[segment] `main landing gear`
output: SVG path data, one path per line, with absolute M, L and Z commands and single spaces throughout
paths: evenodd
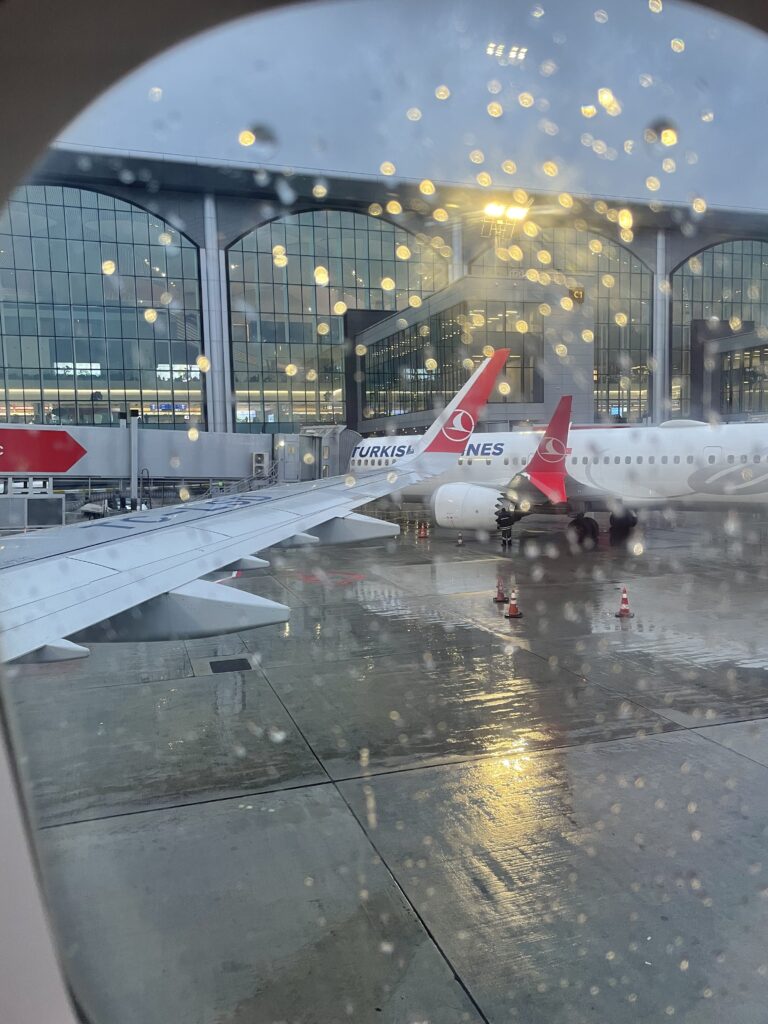
M 570 541 L 577 546 L 586 550 L 591 550 L 595 549 L 598 543 L 599 533 L 599 527 L 596 520 L 582 513 L 578 513 L 570 523 L 568 527 L 567 534 Z
M 610 542 L 612 546 L 617 546 L 622 544 L 626 544 L 633 529 L 637 526 L 638 518 L 634 512 L 627 510 L 618 514 L 611 514 L 610 518 L 609 535 Z

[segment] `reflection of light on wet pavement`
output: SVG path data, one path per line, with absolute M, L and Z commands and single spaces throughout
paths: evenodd
M 86 909 L 87 928 L 68 937 L 81 947 L 110 940 L 87 915 L 94 876 L 109 878 L 106 909 L 139 899 L 142 914 L 164 906 L 157 928 L 172 947 L 186 905 L 222 923 L 206 933 L 206 957 L 235 958 L 232 943 L 280 901 L 273 942 L 254 946 L 274 1006 L 290 1007 L 302 973 L 319 967 L 335 977 L 337 958 L 400 992 L 399 960 L 436 951 L 405 895 L 460 978 L 495 1019 L 558 1020 L 564 1002 L 621 1021 L 632 994 L 662 1020 L 667 1005 L 698 1006 L 702 987 L 735 988 L 750 1017 L 762 995 L 754 980 L 764 954 L 746 935 L 762 934 L 761 880 L 749 867 L 761 863 L 768 759 L 768 647 L 760 613 L 768 589 L 759 552 L 706 554 L 684 536 L 648 529 L 643 556 L 575 556 L 553 536 L 540 535 L 535 556 L 499 557 L 495 548 L 432 534 L 428 550 L 411 544 L 275 552 L 273 568 L 242 576 L 237 587 L 290 604 L 291 620 L 281 626 L 183 643 L 95 647 L 88 662 L 71 666 L 22 666 L 13 685 L 21 731 L 27 730 L 34 796 L 59 878 Z M 493 600 L 498 575 L 515 584 L 525 618 L 510 623 Z M 253 669 L 212 674 L 211 659 L 242 658 Z M 620 625 L 614 616 L 625 583 L 636 618 Z M 285 971 L 273 971 L 275 941 L 285 950 Z M 139 895 L 118 880 L 146 878 Z M 735 955 L 721 965 L 717 949 L 727 947 Z M 726 1019 L 740 1019 L 732 1001 Z

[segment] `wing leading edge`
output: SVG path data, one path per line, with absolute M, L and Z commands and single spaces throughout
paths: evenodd
M 334 521 L 342 522 L 359 506 L 437 475 L 452 461 L 456 434 L 446 426 L 466 414 L 476 420 L 508 355 L 508 350 L 500 350 L 480 366 L 437 419 L 412 454 L 389 466 L 360 474 L 279 487 L 118 517 L 95 524 L 80 524 L 8 542 L 0 554 L 0 650 L 4 661 L 44 649 L 70 657 L 77 652 L 59 642 L 156 599 L 164 599 L 153 607 L 153 619 L 162 618 L 182 635 L 203 635 L 221 631 L 228 622 L 231 630 L 287 619 L 288 608 L 252 595 L 231 591 L 230 607 L 222 607 L 222 589 L 199 578 L 276 544 Z

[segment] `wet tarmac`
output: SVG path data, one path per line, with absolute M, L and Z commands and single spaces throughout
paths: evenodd
M 511 1022 L 678 1021 L 763 1024 L 768 993 L 768 651 L 768 541 L 761 526 L 724 534 L 717 525 L 648 530 L 632 554 L 605 547 L 588 555 L 572 553 L 555 527 L 520 532 L 509 558 L 492 546 L 437 534 L 422 542 L 409 533 L 388 546 L 272 551 L 272 568 L 245 574 L 231 584 L 285 602 L 293 609 L 289 624 L 225 637 L 157 644 L 95 645 L 87 662 L 20 667 L 6 685 L 35 819 L 45 880 L 73 989 L 94 1024 L 282 1024 Z M 516 583 L 524 618 L 510 622 L 492 599 L 498 574 Z M 621 585 L 627 585 L 634 619 L 617 620 Z

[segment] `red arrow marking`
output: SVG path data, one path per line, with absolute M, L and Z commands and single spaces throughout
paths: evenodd
M 0 429 L 0 474 L 21 473 L 65 473 L 86 454 L 86 450 L 66 430 Z

